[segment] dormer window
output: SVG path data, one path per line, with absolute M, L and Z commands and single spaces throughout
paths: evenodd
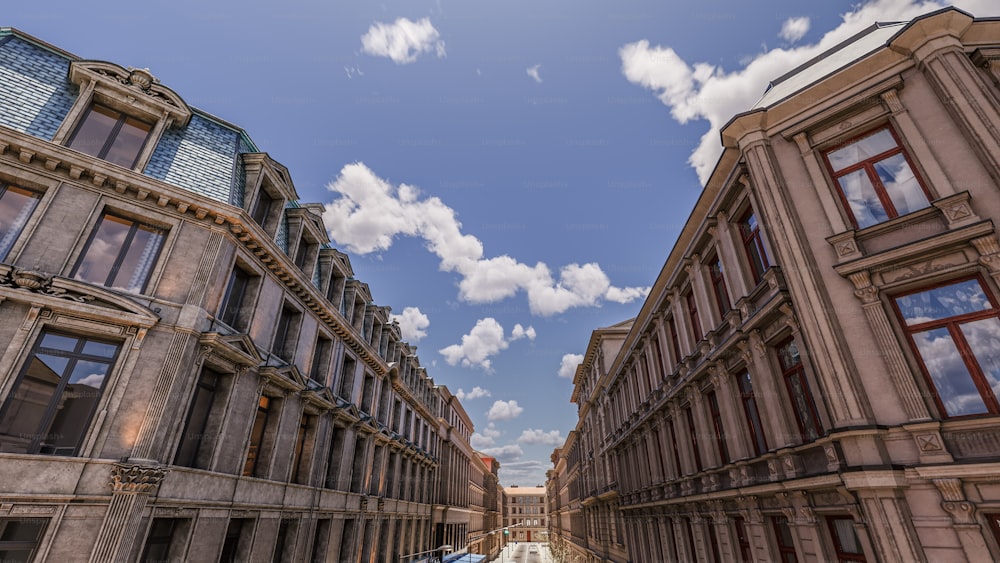
M 257 200 L 254 205 L 252 213 L 252 217 L 255 222 L 262 227 L 264 227 L 270 212 L 274 205 L 275 201 L 266 190 L 261 189 L 259 192 Z
M 69 147 L 127 168 L 133 167 L 152 130 L 152 125 L 102 105 L 93 104 L 86 113 L 68 143 Z

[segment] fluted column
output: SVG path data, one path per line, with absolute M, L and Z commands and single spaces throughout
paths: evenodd
M 111 471 L 111 486 L 113 490 L 111 500 L 100 529 L 97 533 L 97 538 L 89 560 L 111 563 L 126 563 L 136 541 L 139 524 L 148 499 L 166 476 L 168 469 L 152 465 L 124 464 L 114 464 Z

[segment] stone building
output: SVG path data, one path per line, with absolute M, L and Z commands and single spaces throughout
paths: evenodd
M 468 488 L 471 422 L 447 390 L 434 384 L 385 306 L 376 305 L 366 284 L 354 278 L 349 258 L 330 245 L 318 205 L 300 203 L 288 170 L 259 149 L 241 128 L 191 107 L 146 70 L 81 59 L 14 29 L 2 28 L 0 40 L 0 558 L 5 561 L 317 561 L 398 563 L 400 556 L 433 550 L 444 533 L 457 551 L 465 548 L 464 533 L 451 534 L 452 511 L 468 525 L 471 508 L 457 492 Z
M 548 490 L 555 513 L 552 530 L 588 561 L 861 561 L 885 563 L 1000 560 L 1000 247 L 995 225 L 1000 209 L 1000 22 L 947 8 L 904 23 L 875 25 L 775 81 L 752 109 L 733 118 L 722 130 L 723 152 L 637 317 L 621 327 L 597 330 L 573 381 L 580 422 L 556 456 Z
M 508 542 L 518 541 L 535 542 L 546 541 L 548 532 L 548 505 L 546 501 L 546 490 L 544 486 L 532 487 L 521 487 L 517 485 L 505 488 L 506 496 L 506 503 L 505 526 L 509 527 Z

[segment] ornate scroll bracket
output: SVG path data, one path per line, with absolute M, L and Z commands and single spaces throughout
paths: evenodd
M 113 465 L 110 485 L 115 493 L 121 492 L 134 493 L 152 493 L 164 479 L 170 469 L 154 466 L 118 463 Z

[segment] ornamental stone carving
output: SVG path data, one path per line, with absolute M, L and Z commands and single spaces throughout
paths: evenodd
M 164 479 L 169 469 L 159 467 L 134 464 L 115 464 L 112 468 L 112 479 L 110 484 L 114 492 L 139 493 L 152 493 Z

